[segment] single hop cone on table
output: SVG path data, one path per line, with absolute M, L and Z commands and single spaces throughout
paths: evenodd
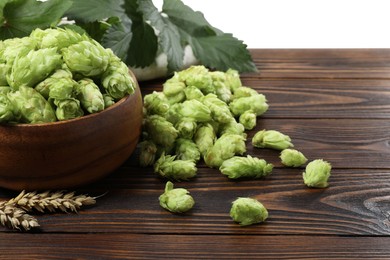
M 305 171 L 304 173 L 303 171 L 303 178 L 304 182 L 308 187 L 317 188 L 325 188 L 329 186 L 328 181 L 329 178 L 331 174 L 331 168 L 332 168 L 330 163 L 321 159 L 317 159 L 307 164 Z
M 174 188 L 174 186 L 172 182 L 168 181 L 166 184 L 165 188 L 165 192 L 161 195 L 159 197 L 160 206 L 169 211 L 175 213 L 184 213 L 190 210 L 194 206 L 195 202 L 194 200 L 187 190 L 183 188 Z
M 254 147 L 261 148 L 269 148 L 279 150 L 283 150 L 294 146 L 291 142 L 291 141 L 290 137 L 278 131 L 274 130 L 261 130 L 254 135 L 252 139 L 252 144 Z
M 154 164 L 154 172 L 158 174 L 162 177 L 165 178 L 178 181 L 183 180 L 188 180 L 196 176 L 197 170 L 195 163 L 193 161 L 181 160 L 176 160 L 176 156 L 165 155 L 164 152 Z
M 255 199 L 251 198 L 246 198 L 242 197 L 235 200 L 232 204 L 231 210 L 230 211 L 230 215 L 234 221 L 239 223 L 242 226 L 246 226 L 258 223 L 263 222 L 268 218 L 268 212 L 262 203 Z
M 272 171 L 273 165 L 268 163 L 263 159 L 255 158 L 249 155 L 247 157 L 243 157 L 235 156 L 229 159 L 225 160 L 219 168 L 222 173 L 223 174 L 232 179 L 245 178 L 251 178 L 255 179 L 265 177 L 269 175 Z

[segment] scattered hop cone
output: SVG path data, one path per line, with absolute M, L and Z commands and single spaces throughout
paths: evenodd
M 258 132 L 253 136 L 252 141 L 253 146 L 259 148 L 269 148 L 279 150 L 283 150 L 288 148 L 293 147 L 293 145 L 289 136 L 285 135 L 278 131 L 274 130 L 263 130 Z
M 186 189 L 182 188 L 174 188 L 174 186 L 172 182 L 168 181 L 166 184 L 165 188 L 165 192 L 161 195 L 159 196 L 159 200 L 161 207 L 171 212 L 176 213 L 184 213 L 188 211 L 193 208 L 195 202 L 193 198 Z
M 129 73 L 129 69 L 126 64 L 117 57 L 109 50 L 105 50 L 109 57 L 109 63 L 107 69 L 102 76 L 102 85 L 107 93 L 115 99 L 119 100 L 125 96 L 134 92 L 136 85 L 133 79 Z
M 197 129 L 194 137 L 194 141 L 196 144 L 200 152 L 202 157 L 204 157 L 209 148 L 213 146 L 216 139 L 216 134 L 213 127 L 210 123 L 206 123 L 199 125 L 198 129 Z
M 139 158 L 140 166 L 145 167 L 150 166 L 154 164 L 157 151 L 157 147 L 153 142 L 149 140 L 145 140 L 140 143 L 140 156 Z
M 101 93 L 99 88 L 93 81 L 93 80 L 87 78 L 79 81 L 76 87 L 77 98 L 79 99 L 83 108 L 90 113 L 96 113 L 100 111 L 104 110 L 104 101 L 102 93 Z
M 246 111 L 241 115 L 240 115 L 239 119 L 239 123 L 241 123 L 247 130 L 251 130 L 256 126 L 256 122 L 257 118 L 256 114 L 249 110 L 247 111 Z
M 176 141 L 176 155 L 178 159 L 183 160 L 188 160 L 192 161 L 196 163 L 200 160 L 200 154 L 199 150 L 197 146 L 192 140 L 183 138 L 178 138 Z
M 15 59 L 9 72 L 7 75 L 7 81 L 9 85 L 13 90 L 18 90 L 19 86 L 25 86 L 34 87 L 36 84 L 44 79 L 60 66 L 61 66 L 62 62 L 61 55 L 57 53 L 57 48 L 49 48 L 45 49 L 33 50 L 29 51 L 27 55 L 18 55 Z
M 247 157 L 243 157 L 235 156 L 229 159 L 225 160 L 222 164 L 219 169 L 222 173 L 232 179 L 243 178 L 251 178 L 255 179 L 260 178 L 267 176 L 272 172 L 273 166 L 272 164 L 268 164 L 264 159 L 260 159 L 252 157 L 249 154 Z
M 294 149 L 285 149 L 281 152 L 280 156 L 282 164 L 289 167 L 298 167 L 303 165 L 307 162 L 307 158 L 300 152 Z
M 268 212 L 266 208 L 258 200 L 251 198 L 237 198 L 233 203 L 230 211 L 230 215 L 233 220 L 238 223 L 242 226 L 246 226 L 258 223 L 263 222 L 268 218 Z
M 176 156 L 165 155 L 164 152 L 156 162 L 154 166 L 154 171 L 162 177 L 170 179 L 179 181 L 180 180 L 188 180 L 196 176 L 197 170 L 194 161 L 176 160 Z
M 100 75 L 105 72 L 109 64 L 110 56 L 106 50 L 99 44 L 95 42 L 87 41 L 81 41 L 68 47 L 61 50 L 63 55 L 63 59 L 68 67 L 72 72 L 82 74 L 83 76 L 90 77 Z
M 147 117 L 144 121 L 144 128 L 153 142 L 158 145 L 160 145 L 164 147 L 169 147 L 173 146 L 175 141 L 178 136 L 178 132 L 175 128 L 172 123 L 166 120 L 165 118 L 158 115 L 152 115 Z
M 235 155 L 242 155 L 246 150 L 245 139 L 243 136 L 234 134 L 225 134 L 218 138 L 214 144 L 207 152 L 204 158 L 206 165 L 210 167 L 214 167 L 218 168 L 222 165 L 223 161 L 233 157 Z
M 57 120 L 55 113 L 52 107 L 46 99 L 34 89 L 29 87 L 24 86 L 20 86 L 18 91 L 10 92 L 8 93 L 8 97 L 14 105 L 18 114 L 20 114 L 22 122 L 27 123 L 44 123 L 53 122 Z
M 253 112 L 258 116 L 262 115 L 264 113 L 268 110 L 269 105 L 268 107 L 267 101 L 264 95 L 262 94 L 256 94 L 258 95 L 253 95 L 251 96 L 238 98 L 233 100 L 229 105 L 230 109 L 234 116 L 239 116 L 250 109 Z
M 318 160 L 311 161 L 306 167 L 305 173 L 304 171 L 303 174 L 303 178 L 304 182 L 308 187 L 319 188 L 324 188 L 328 187 L 328 180 L 331 174 L 331 164 L 321 159 L 316 159 Z

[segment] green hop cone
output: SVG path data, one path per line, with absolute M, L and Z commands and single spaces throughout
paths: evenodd
M 41 94 L 44 98 L 49 99 L 49 98 L 54 99 L 68 98 L 72 97 L 73 93 L 74 85 L 77 83 L 70 78 L 66 77 L 58 78 L 51 76 L 50 76 L 35 86 L 35 90 Z
M 177 157 L 177 159 L 184 160 L 188 160 L 192 161 L 196 163 L 200 160 L 200 152 L 197 146 L 192 140 L 183 138 L 178 138 L 176 141 L 176 151 L 175 153 Z
M 209 108 L 213 120 L 219 123 L 227 123 L 234 119 L 232 114 L 231 113 L 228 105 L 223 101 L 219 99 L 216 95 L 212 94 L 208 94 L 201 99 L 201 102 Z
M 183 138 L 192 139 L 194 135 L 197 128 L 197 124 L 196 121 L 190 118 L 182 118 L 176 123 L 175 127 L 178 131 L 179 132 L 179 136 Z
M 294 146 L 291 142 L 291 141 L 290 137 L 278 131 L 274 130 L 261 130 L 254 135 L 252 139 L 252 143 L 254 147 L 261 148 L 269 148 L 279 150 L 283 150 Z
M 99 44 L 95 42 L 87 41 L 81 41 L 68 47 L 61 50 L 63 55 L 63 59 L 68 67 L 72 72 L 82 74 L 83 76 L 90 77 L 100 75 L 105 72 L 107 68 L 109 63 L 110 57 L 109 53 Z
M 172 147 L 175 141 L 178 136 L 178 132 L 171 122 L 167 121 L 165 118 L 158 115 L 152 115 L 147 117 L 144 121 L 144 128 L 153 142 L 158 145 L 160 145 L 164 147 Z
M 162 177 L 173 180 L 188 180 L 196 176 L 197 169 L 194 162 L 192 161 L 180 160 L 176 160 L 176 156 L 165 155 L 164 152 L 154 164 L 154 172 L 158 174 Z
M 224 161 L 231 158 L 235 155 L 242 155 L 246 150 L 245 139 L 242 135 L 230 134 L 225 134 L 218 138 L 215 142 L 213 146 L 208 150 L 204 158 L 206 165 L 210 167 L 215 167 L 217 168 L 221 166 Z
M 184 93 L 187 101 L 188 100 L 195 99 L 200 101 L 204 96 L 204 95 L 201 90 L 197 88 L 194 86 L 189 86 L 184 89 Z
M 242 85 L 239 73 L 237 70 L 232 69 L 228 69 L 225 74 L 226 78 L 226 84 L 230 89 L 233 94 L 239 87 L 243 86 Z
M 20 114 L 22 123 L 45 123 L 57 121 L 56 117 L 55 112 L 52 107 L 46 99 L 34 89 L 29 87 L 24 86 L 20 86 L 18 91 L 10 92 L 8 93 L 8 97 L 14 105 L 16 109 Z
M 246 111 L 242 114 L 241 114 L 239 118 L 239 122 L 244 126 L 246 130 L 252 130 L 256 125 L 257 118 L 256 114 L 249 110 L 247 111 Z
M 151 115 L 155 114 L 159 115 L 164 116 L 165 114 L 168 110 L 170 106 L 166 97 L 162 92 L 153 91 L 153 93 L 145 95 L 144 98 L 144 106 L 147 110 L 147 112 Z
M 135 93 L 134 92 L 136 85 L 132 77 L 130 76 L 129 69 L 126 64 L 113 54 L 109 49 L 104 52 L 108 53 L 109 58 L 110 56 L 109 63 L 107 69 L 102 76 L 102 85 L 106 92 L 114 98 L 118 100 L 129 94 Z
M 242 97 L 248 97 L 258 95 L 258 92 L 255 90 L 249 87 L 244 86 L 240 86 L 242 87 L 237 88 L 234 93 L 232 98 L 234 99 L 238 99 Z
M 180 71 L 177 76 L 178 76 L 179 80 L 184 82 L 188 86 L 192 86 L 196 87 L 201 90 L 203 94 L 215 93 L 215 90 L 213 86 L 213 81 L 209 71 L 205 66 L 201 65 L 196 65 L 198 66 L 192 66 L 187 69 Z
M 74 98 L 67 98 L 63 99 L 58 99 L 54 100 L 54 103 L 56 107 L 56 111 L 55 111 L 57 119 L 61 121 L 66 120 L 72 119 L 80 117 L 84 115 L 84 112 L 81 107 L 80 102 L 80 101 Z
M 163 85 L 163 92 L 165 96 L 170 97 L 176 96 L 183 92 L 186 87 L 185 83 L 181 81 L 179 81 L 177 77 L 174 76 L 166 81 Z
M 12 66 L 12 65 L 14 61 L 17 56 L 23 56 L 27 55 L 28 51 L 35 50 L 37 46 L 37 41 L 28 37 L 23 37 L 21 38 L 13 38 L 2 41 L 2 49 L 0 49 L 0 61 L 4 63 L 7 63 L 7 65 Z
M 33 50 L 29 51 L 27 55 L 20 55 L 16 57 L 10 70 L 7 75 L 7 79 L 8 83 L 14 90 L 18 90 L 19 86 L 26 85 L 24 86 L 34 87 L 36 84 L 44 79 L 60 66 L 61 66 L 62 62 L 61 55 L 57 53 L 56 48 L 50 48 L 46 49 Z
M 145 167 L 150 166 L 154 164 L 157 150 L 157 146 L 151 141 L 149 140 L 145 140 L 140 143 L 140 151 L 139 162 L 141 167 Z
M 298 167 L 304 165 L 307 161 L 308 160 L 302 153 L 297 150 L 293 149 L 285 149 L 281 151 L 280 158 L 283 165 L 290 167 Z
M 258 116 L 262 115 L 264 113 L 268 110 L 269 105 L 268 107 L 267 101 L 264 95 L 262 94 L 259 94 L 247 97 L 243 97 L 235 99 L 229 104 L 230 109 L 234 116 L 239 116 L 250 109 L 253 112 Z
M 232 94 L 230 89 L 226 84 L 226 75 L 224 72 L 218 71 L 212 71 L 214 72 L 210 72 L 213 82 L 213 86 L 215 90 L 215 92 L 219 99 L 226 103 L 229 103 L 232 97 Z
M 220 125 L 219 130 L 219 135 L 228 134 L 233 134 L 242 135 L 245 139 L 247 135 L 245 132 L 245 128 L 242 124 L 237 122 L 233 117 L 228 123 L 222 124 Z
M 196 144 L 200 152 L 202 157 L 204 157 L 209 148 L 213 146 L 216 139 L 216 135 L 213 126 L 209 123 L 206 123 L 199 125 L 194 136 L 194 141 Z
M 104 107 L 107 108 L 115 104 L 115 102 L 114 98 L 110 96 L 111 95 L 105 93 L 104 95 L 103 93 Z
M 328 187 L 328 180 L 331 174 L 331 164 L 328 162 L 321 159 L 317 159 L 307 164 L 305 171 L 304 173 L 303 171 L 303 178 L 304 182 L 308 187 L 319 188 L 324 188 Z
M 0 94 L 6 94 L 12 91 L 10 87 L 8 86 L 0 86 Z
M 82 41 L 88 41 L 91 39 L 85 34 L 80 34 L 70 29 L 66 28 L 65 29 L 61 28 L 50 28 L 44 30 L 37 28 L 31 32 L 30 37 L 38 41 L 40 49 L 55 47 L 59 50 Z
M 207 122 L 211 120 L 211 112 L 209 108 L 198 100 L 192 99 L 194 100 L 189 100 L 185 101 L 182 103 L 175 104 L 174 106 L 171 106 L 172 110 L 167 112 L 169 113 L 167 114 L 176 114 L 175 117 L 180 118 L 190 118 L 196 121 L 197 122 Z
M 174 188 L 174 186 L 172 182 L 168 181 L 166 184 L 165 188 L 165 192 L 161 195 L 159 197 L 159 202 L 161 207 L 173 213 L 184 213 L 188 211 L 193 208 L 195 202 L 193 198 L 186 189 L 182 188 Z
M 0 86 L 7 86 L 8 84 L 6 76 L 8 73 L 10 67 L 8 65 L 4 63 L 0 63 Z
M 251 198 L 245 198 L 241 197 L 236 199 L 233 203 L 230 211 L 230 215 L 233 220 L 238 223 L 242 226 L 246 226 L 258 223 L 263 222 L 268 218 L 268 212 L 262 203 L 255 199 Z
M 252 157 L 249 154 L 247 157 L 243 157 L 235 156 L 229 159 L 225 160 L 222 164 L 219 169 L 222 173 L 227 176 L 231 179 L 244 178 L 251 178 L 255 179 L 260 178 L 267 176 L 272 172 L 273 166 L 272 164 L 267 163 L 264 159 L 260 159 Z
M 7 123 L 15 120 L 16 118 L 15 112 L 16 113 L 14 106 L 7 96 L 7 94 L 5 93 L 1 93 L 0 96 L 0 123 Z
M 76 87 L 77 97 L 80 101 L 83 108 L 90 113 L 96 113 L 100 111 L 104 110 L 104 101 L 102 93 L 101 94 L 99 87 L 90 79 L 86 78 L 81 80 L 76 85 Z

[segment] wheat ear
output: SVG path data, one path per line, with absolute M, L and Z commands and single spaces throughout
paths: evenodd
M 13 205 L 11 205 L 6 202 L 0 202 L 0 224 L 9 228 L 18 229 L 20 230 L 23 229 L 27 231 L 34 227 L 38 227 L 39 225 L 37 219 L 32 216 L 28 214 L 23 210 Z
M 7 204 L 16 206 L 28 212 L 36 210 L 42 213 L 46 211 L 53 212 L 58 211 L 69 212 L 67 211 L 76 212 L 82 206 L 88 205 L 92 205 L 96 203 L 96 197 L 92 197 L 85 195 L 77 195 L 73 192 L 65 193 L 62 191 L 55 192 L 47 191 L 42 193 L 32 192 L 27 193 L 23 190 L 18 196 L 8 201 Z

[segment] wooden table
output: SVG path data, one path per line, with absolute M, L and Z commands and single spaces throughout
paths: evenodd
M 101 181 L 79 189 L 77 193 L 87 193 L 91 195 L 107 194 L 97 200 L 97 204 L 83 209 L 77 214 L 59 214 L 36 215 L 41 225 L 39 230 L 29 233 L 14 232 L 0 227 L 0 259 L 86 258 L 95 259 L 131 258 L 142 259 L 172 258 L 181 259 L 249 259 L 253 258 L 272 259 L 310 259 L 314 258 L 333 259 L 390 259 L 390 50 L 250 50 L 260 73 L 242 75 L 243 84 L 251 87 L 266 95 L 270 108 L 259 120 L 255 130 L 248 132 L 248 153 L 265 159 L 275 165 L 272 175 L 264 179 L 236 181 L 229 180 L 219 172 L 201 165 L 196 179 L 189 182 L 181 182 L 176 185 L 189 189 L 196 201 L 196 206 L 186 215 L 174 215 L 160 208 L 157 197 L 163 192 L 165 181 L 157 178 L 151 169 L 137 167 L 137 152 L 117 171 Z M 329 189 L 309 189 L 302 183 L 302 169 L 293 169 L 282 167 L 276 151 L 252 148 L 249 141 L 255 132 L 264 128 L 278 130 L 289 135 L 298 149 L 302 151 L 310 160 L 322 158 L 332 163 L 333 167 Z M 269 209 L 270 217 L 264 224 L 242 227 L 232 221 L 229 215 L 231 203 L 237 196 L 249 196 L 257 198 Z M 143 94 L 161 89 L 161 81 L 141 83 Z M 0 189 L 0 198 L 7 199 L 18 193 Z

